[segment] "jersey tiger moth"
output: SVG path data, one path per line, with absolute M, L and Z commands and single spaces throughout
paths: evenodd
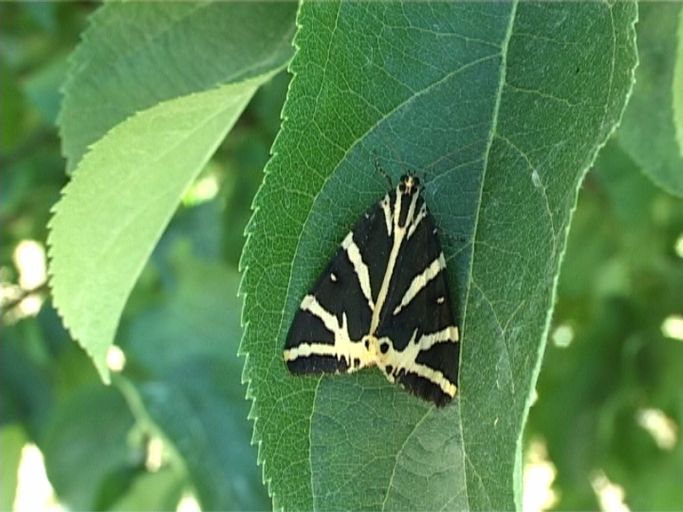
M 344 239 L 336 254 L 309 293 L 304 297 L 292 323 L 285 344 L 284 359 L 289 370 L 294 374 L 347 373 L 377 365 L 389 381 L 398 383 L 418 396 L 439 406 L 446 405 L 456 395 L 459 360 L 459 330 L 454 320 L 446 275 L 446 264 L 434 221 L 425 204 L 419 179 L 411 174 L 402 176 L 397 187 L 366 212 Z

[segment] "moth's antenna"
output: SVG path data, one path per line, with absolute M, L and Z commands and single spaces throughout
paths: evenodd
M 383 168 L 382 168 L 375 150 L 372 151 L 373 155 L 373 159 L 376 170 L 386 179 L 390 190 L 393 189 L 393 185 L 390 177 Z
M 401 174 L 402 174 L 408 171 L 408 165 L 405 161 L 400 153 L 397 149 L 396 145 L 392 143 L 388 143 L 386 147 L 391 147 L 392 158 L 394 162 L 400 166 Z

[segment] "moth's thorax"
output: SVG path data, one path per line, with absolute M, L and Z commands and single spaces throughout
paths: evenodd
M 375 359 L 379 351 L 378 342 L 377 338 L 373 334 L 370 334 L 363 336 L 362 340 L 361 340 L 367 352 L 370 359 Z
M 367 353 L 367 357 L 364 366 L 372 366 L 377 365 L 384 368 L 388 357 L 388 353 L 391 349 L 390 344 L 387 340 L 378 338 L 373 334 L 367 334 L 361 340 Z
M 391 200 L 397 215 L 396 220 L 396 229 L 405 230 L 416 218 L 424 201 L 420 196 L 421 187 L 419 179 L 411 174 L 402 176 L 395 192 L 395 197 Z
M 397 193 L 400 194 L 410 196 L 415 193 L 419 192 L 420 186 L 420 182 L 418 178 L 411 174 L 401 176 L 399 184 L 397 188 Z

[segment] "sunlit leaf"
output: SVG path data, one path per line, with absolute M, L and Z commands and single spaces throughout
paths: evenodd
M 105 356 L 113 341 L 120 314 L 140 272 L 176 208 L 184 191 L 195 178 L 244 108 L 257 86 L 266 76 L 254 81 L 231 85 L 162 103 L 123 122 L 96 143 L 80 163 L 73 178 L 64 190 L 64 196 L 56 206 L 49 237 L 51 285 L 55 305 L 72 335 L 87 351 L 105 382 L 109 379 Z

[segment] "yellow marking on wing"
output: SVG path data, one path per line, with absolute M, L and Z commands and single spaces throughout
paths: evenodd
M 362 291 L 371 309 L 374 309 L 374 303 L 372 297 L 368 265 L 364 261 L 361 253 L 353 238 L 353 234 L 351 231 L 345 238 L 341 245 L 347 253 L 348 257 L 354 268 L 355 273 L 360 285 Z
M 412 222 L 408 230 L 407 238 L 410 239 L 416 230 L 421 221 L 427 216 L 426 204 L 423 203 L 418 214 Z
M 415 298 L 420 291 L 446 267 L 443 252 L 420 274 L 415 276 L 408 288 L 401 301 L 394 310 L 392 314 L 396 315 Z
M 387 194 L 380 203 L 382 208 L 385 220 L 386 225 L 387 233 L 390 237 L 392 234 L 392 214 L 389 195 Z
M 394 373 L 400 370 L 414 373 L 430 381 L 441 388 L 447 394 L 452 397 L 457 392 L 457 387 L 439 371 L 433 369 L 426 365 L 417 363 L 417 357 L 421 351 L 426 350 L 438 343 L 449 342 L 456 342 L 458 338 L 458 327 L 451 326 L 434 333 L 423 335 L 417 341 L 417 328 L 406 346 L 401 352 L 395 349 L 390 339 L 385 337 L 378 340 L 378 345 L 384 342 L 389 342 L 389 349 L 386 354 L 377 353 L 378 365 L 383 368 L 387 365 L 394 366 Z M 388 380 L 393 383 L 395 379 L 391 375 L 384 373 Z
M 301 357 L 307 357 L 312 355 L 329 356 L 335 356 L 338 360 L 345 358 L 349 367 L 349 371 L 354 371 L 366 366 L 370 366 L 376 363 L 376 355 L 365 348 L 362 340 L 356 341 L 350 339 L 346 313 L 342 314 L 341 324 L 337 317 L 324 308 L 313 295 L 308 295 L 302 300 L 301 309 L 308 311 L 320 319 L 328 330 L 334 334 L 334 344 L 310 342 L 302 342 L 295 346 L 284 350 L 285 361 L 291 361 Z M 353 367 L 354 358 L 360 360 L 360 366 Z

